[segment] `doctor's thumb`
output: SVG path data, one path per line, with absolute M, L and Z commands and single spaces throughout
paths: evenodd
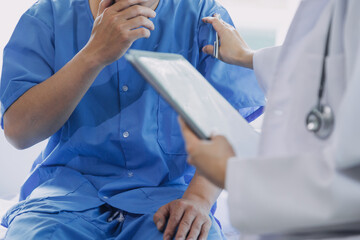
M 204 47 L 203 47 L 202 51 L 207 54 L 209 55 L 213 55 L 213 51 L 214 47 L 212 45 L 208 45 Z

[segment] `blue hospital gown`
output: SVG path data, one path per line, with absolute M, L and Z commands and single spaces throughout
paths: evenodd
M 21 189 L 20 203 L 13 207 L 4 218 L 2 224 L 8 227 L 15 217 L 29 212 L 34 213 L 80 212 L 96 208 L 105 204 L 133 214 L 152 214 L 161 206 L 175 199 L 181 198 L 194 172 L 193 168 L 186 163 L 186 152 L 177 120 L 177 115 L 170 107 L 143 79 L 123 57 L 103 69 L 64 126 L 50 138 L 46 148 L 34 162 L 31 173 Z M 5 48 L 0 93 L 1 115 L 23 94 L 32 87 L 43 82 L 57 72 L 85 46 L 91 34 L 94 21 L 87 0 L 38 0 L 21 18 L 8 44 Z M 131 49 L 137 49 L 181 54 L 193 64 L 222 95 L 249 121 L 261 114 L 264 98 L 252 71 L 223 63 L 202 53 L 202 47 L 213 42 L 216 35 L 210 25 L 202 23 L 202 18 L 219 12 L 224 20 L 231 23 L 231 19 L 225 9 L 212 0 L 160 0 L 156 18 L 152 19 L 156 27 L 149 39 L 140 39 L 133 44 Z

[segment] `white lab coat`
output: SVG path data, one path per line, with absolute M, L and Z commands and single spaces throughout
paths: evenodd
M 254 69 L 260 84 L 267 93 L 268 103 L 266 109 L 258 158 L 250 159 L 231 158 L 227 168 L 226 188 L 229 193 L 230 222 L 244 234 L 277 234 L 269 239 L 316 239 L 331 236 L 341 239 L 349 233 L 359 236 L 350 239 L 360 239 L 360 109 L 359 105 L 360 101 L 360 0 L 302 0 L 283 46 L 261 50 L 254 55 Z M 305 129 L 305 117 L 316 104 L 321 75 L 323 55 L 330 19 L 333 21 L 329 55 L 327 59 L 327 74 L 325 102 L 333 108 L 336 117 L 334 133 L 327 141 L 319 140 Z

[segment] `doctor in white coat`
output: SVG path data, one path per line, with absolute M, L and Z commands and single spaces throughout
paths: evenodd
M 271 239 L 360 239 L 360 40 L 360 0 L 302 0 L 283 46 L 261 50 L 256 52 L 251 51 L 235 29 L 213 16 L 203 20 L 207 23 L 211 23 L 219 34 L 221 42 L 220 59 L 229 63 L 254 68 L 259 82 L 267 94 L 268 102 L 266 110 L 258 156 L 251 159 L 236 158 L 230 145 L 224 137 L 215 136 L 209 141 L 200 141 L 181 120 L 180 121 L 189 154 L 189 161 L 205 176 L 215 184 L 228 190 L 229 196 L 229 211 L 232 224 L 244 234 L 266 235 Z M 314 121 L 315 116 L 309 117 L 311 110 L 329 106 L 333 113 L 322 117 L 327 118 L 327 123 Z M 322 132 L 314 133 L 318 123 L 330 125 Z M 203 51 L 211 55 L 214 49 L 210 46 L 206 46 Z

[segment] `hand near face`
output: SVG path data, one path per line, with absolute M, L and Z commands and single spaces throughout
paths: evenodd
M 204 176 L 214 184 L 224 189 L 227 163 L 228 159 L 235 156 L 235 154 L 230 144 L 225 137 L 221 136 L 216 136 L 212 137 L 210 141 L 204 141 L 199 139 L 189 128 L 181 118 L 179 121 L 185 141 L 187 151 L 189 155 L 188 160 L 189 164 L 195 166 L 198 172 Z
M 97 16 L 95 20 L 91 36 L 84 50 L 97 61 L 100 65 L 107 65 L 117 60 L 124 55 L 133 42 L 141 38 L 149 38 L 151 33 L 149 32 L 155 29 L 153 22 L 148 18 L 154 18 L 156 15 L 155 11 L 148 7 L 140 5 L 148 1 L 149 0 L 126 0 L 113 2 L 113 0 L 102 0 L 100 4 Z

